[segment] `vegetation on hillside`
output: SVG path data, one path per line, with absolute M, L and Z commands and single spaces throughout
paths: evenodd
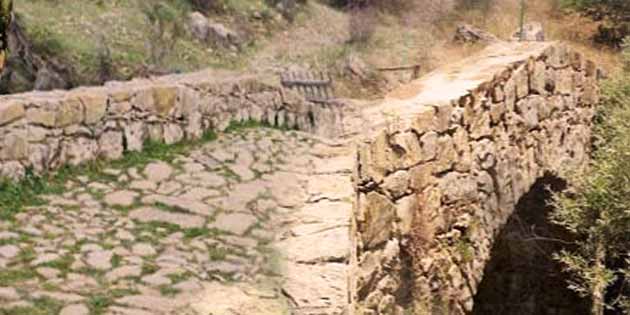
M 95 84 L 114 79 L 128 79 L 149 74 L 193 71 L 208 67 L 230 68 L 238 65 L 256 43 L 255 39 L 267 36 L 273 30 L 281 27 L 287 23 L 272 1 L 254 0 L 178 0 L 174 1 L 160 0 L 153 1 L 133 0 L 124 1 L 76 0 L 47 1 L 43 0 L 23 0 L 15 3 L 15 11 L 22 28 L 25 32 L 34 52 L 46 58 L 54 58 L 70 68 L 72 86 Z M 195 10 L 203 10 L 212 22 L 224 24 L 245 39 L 238 51 L 231 51 L 197 39 L 188 32 L 189 14 Z
M 557 0 L 563 7 L 576 9 L 585 13 L 599 23 L 598 28 L 598 32 L 594 38 L 596 42 L 620 48 L 625 37 L 630 35 L 630 1 L 624 0 Z
M 556 195 L 555 201 L 556 209 L 551 219 L 573 233 L 579 241 L 575 250 L 566 250 L 555 255 L 572 277 L 570 288 L 591 299 L 593 304 L 591 314 L 630 314 L 630 232 L 630 163 L 630 72 L 626 68 L 626 72 L 606 83 L 603 87 L 603 101 L 599 108 L 595 129 L 596 149 L 590 169 L 583 174 L 576 174 L 569 180 L 575 186 L 569 191 Z M 630 47 L 625 50 L 626 64 L 630 61 Z

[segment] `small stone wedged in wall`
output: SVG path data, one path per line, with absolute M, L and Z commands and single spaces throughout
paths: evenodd
M 352 234 L 355 256 L 350 274 L 360 275 L 350 281 L 351 308 L 357 314 L 398 314 L 414 305 L 421 311 L 433 312 L 436 300 L 441 302 L 442 311 L 451 314 L 466 314 L 472 310 L 473 298 L 489 257 L 494 237 L 507 221 L 520 197 L 524 195 L 538 178 L 550 171 L 561 176 L 567 172 L 583 168 L 588 162 L 591 137 L 591 123 L 599 97 L 598 67 L 578 53 L 559 43 L 550 43 L 542 50 L 507 64 L 486 82 L 454 99 L 422 105 L 414 103 L 414 112 L 400 121 L 395 120 L 359 145 L 354 180 L 357 195 Z M 397 257 L 385 259 L 384 247 L 391 243 L 398 244 Z M 391 292 L 408 292 L 410 282 L 414 285 L 412 302 Z M 402 271 L 409 265 L 413 268 L 411 273 Z M 412 273 L 414 279 L 402 281 Z M 378 286 L 381 282 L 394 286 Z
M 50 171 L 64 164 L 80 164 L 96 158 L 118 159 L 127 151 L 140 151 L 145 141 L 149 139 L 170 144 L 184 140 L 200 138 L 206 130 L 222 131 L 233 121 L 253 120 L 293 128 L 328 136 L 334 136 L 340 132 L 341 116 L 340 104 L 312 104 L 290 91 L 284 91 L 279 84 L 268 84 L 266 79 L 248 75 L 237 76 L 227 73 L 217 74 L 218 78 L 213 77 L 214 72 L 203 72 L 148 79 L 137 79 L 127 82 L 108 82 L 102 87 L 86 87 L 65 91 L 32 92 L 0 97 L 0 134 L 3 140 L 0 144 L 0 175 L 15 178 L 19 177 L 26 168 L 32 168 L 36 173 Z

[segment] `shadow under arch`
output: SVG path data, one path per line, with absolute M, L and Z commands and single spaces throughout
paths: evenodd
M 563 191 L 566 187 L 566 181 L 551 174 L 546 174 L 535 182 L 531 188 L 518 202 L 514 212 L 497 237 L 492 249 L 491 258 L 484 270 L 484 275 L 474 299 L 473 315 L 555 315 L 590 314 L 590 304 L 588 299 L 583 299 L 567 287 L 567 274 L 562 272 L 560 264 L 551 257 L 554 252 L 571 247 L 571 236 L 561 227 L 549 222 L 549 215 L 553 208 L 550 203 L 553 191 Z

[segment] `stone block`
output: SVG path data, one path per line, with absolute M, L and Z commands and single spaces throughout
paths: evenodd
M 153 99 L 155 103 L 153 107 L 157 113 L 164 116 L 168 115 L 175 106 L 177 101 L 177 87 L 173 86 L 160 86 L 153 88 Z
M 64 157 L 64 161 L 72 165 L 78 165 L 85 162 L 95 159 L 97 154 L 98 149 L 98 145 L 96 141 L 92 139 L 88 139 L 83 137 L 78 137 L 67 142 L 63 144 L 62 154 Z
M 25 110 L 24 106 L 21 102 L 10 100 L 12 101 L 3 102 L 0 106 L 0 126 L 3 126 L 22 118 L 25 116 Z
M 127 123 L 124 127 L 124 133 L 126 141 L 126 146 L 127 144 L 126 150 L 131 151 L 141 151 L 143 147 L 144 142 L 147 137 L 147 133 L 145 124 L 141 121 L 134 121 Z
M 404 167 L 409 167 L 418 163 L 423 160 L 423 152 L 420 146 L 420 142 L 415 133 L 411 132 L 405 132 L 396 134 L 391 137 L 391 146 L 396 160 L 395 164 Z
M 547 78 L 546 77 L 547 72 L 545 63 L 542 61 L 536 61 L 533 65 L 532 69 L 530 69 L 530 91 L 537 94 L 544 95 L 547 93 L 545 87 Z
M 98 141 L 99 151 L 99 155 L 107 159 L 116 159 L 121 158 L 124 150 L 123 145 L 123 133 L 118 131 L 107 131 L 102 134 Z
M 398 228 L 401 235 L 406 236 L 410 234 L 412 228 L 413 220 L 415 214 L 418 209 L 417 200 L 416 196 L 414 195 L 402 198 L 396 202 L 396 213 L 398 224 Z
M 455 203 L 464 204 L 474 202 L 477 195 L 477 183 L 471 176 L 454 172 L 451 172 L 444 176 L 439 183 L 439 187 L 442 192 L 442 199 L 445 204 L 451 204 Z
M 167 144 L 173 144 L 178 142 L 182 140 L 184 136 L 184 134 L 182 129 L 179 125 L 170 123 L 172 124 L 166 124 L 164 127 L 164 142 Z
M 28 145 L 26 132 L 22 131 L 17 131 L 12 133 L 5 136 L 3 142 L 0 158 L 3 160 L 21 160 L 27 158 L 29 153 L 29 145 Z
M 26 118 L 29 123 L 43 126 L 51 128 L 55 126 L 56 113 L 53 111 L 42 108 L 31 108 L 26 111 Z
M 55 116 L 55 127 L 64 127 L 75 124 L 79 124 L 83 122 L 84 117 L 83 112 L 83 105 L 80 100 L 76 97 L 69 97 L 62 101 L 56 109 Z
M 94 124 L 102 120 L 105 115 L 107 108 L 108 97 L 104 92 L 100 91 L 90 91 L 82 93 L 79 97 L 85 109 L 85 116 L 84 120 L 86 124 Z
M 515 91 L 517 99 L 521 99 L 525 97 L 529 94 L 529 77 L 528 72 L 525 66 L 521 66 L 514 72 L 513 76 L 515 87 Z
M 365 198 L 365 202 L 361 203 L 359 207 L 363 207 L 362 212 L 364 215 L 364 221 L 360 225 L 361 235 L 364 247 L 366 249 L 374 248 L 379 245 L 387 241 L 391 235 L 396 214 L 396 209 L 393 203 L 386 197 L 375 192 L 369 192 Z
M 409 173 L 410 177 L 410 187 L 416 191 L 422 191 L 431 184 L 435 183 L 436 179 L 433 175 L 435 171 L 435 163 L 431 162 L 429 163 L 425 163 L 414 167 L 410 169 Z
M 383 183 L 383 187 L 388 193 L 388 194 L 394 198 L 398 198 L 404 195 L 409 187 L 409 175 L 407 171 L 398 171 L 393 173 L 386 177 Z
M 539 107 L 544 100 L 541 96 L 533 95 L 529 97 L 518 101 L 517 105 L 517 112 L 521 117 L 526 127 L 530 130 L 538 127 L 539 123 Z

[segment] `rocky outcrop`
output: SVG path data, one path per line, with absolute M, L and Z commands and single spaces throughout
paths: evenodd
M 189 30 L 194 37 L 203 42 L 208 42 L 218 47 L 234 49 L 238 49 L 243 41 L 240 35 L 235 31 L 220 23 L 215 23 L 208 20 L 208 18 L 199 12 L 194 12 L 189 15 L 188 22 L 188 26 Z
M 313 132 L 322 135 L 331 135 L 336 132 L 339 116 L 338 105 L 316 105 L 305 101 L 300 97 L 272 83 L 265 83 L 264 78 L 246 75 L 238 76 L 228 73 L 204 71 L 196 73 L 122 82 L 109 82 L 103 87 L 80 88 L 68 91 L 34 92 L 0 97 L 0 175 L 18 178 L 28 167 L 39 173 L 54 169 L 67 163 L 75 165 L 100 157 L 110 159 L 120 158 L 125 151 L 136 151 L 142 149 L 142 144 L 149 139 L 169 143 L 198 138 L 207 130 L 223 130 L 233 121 L 251 120 Z
M 14 19 L 9 26 L 8 33 L 8 49 L 10 52 L 6 63 L 6 67 L 0 72 L 0 93 L 4 94 L 11 93 L 16 93 L 33 90 L 42 90 L 65 89 L 71 87 L 70 76 L 70 70 L 58 61 L 41 56 L 32 51 L 31 45 L 19 23 L 19 19 Z
M 595 64 L 560 43 L 503 43 L 489 47 L 482 54 L 433 72 L 417 85 L 423 87 L 415 97 L 403 100 L 390 99 L 364 113 L 371 126 L 364 129 L 374 131 L 359 145 L 354 180 L 356 196 L 352 227 L 350 298 L 354 314 L 469 314 L 496 236 L 513 212 L 516 203 L 544 173 L 562 174 L 582 168 L 588 161 L 591 144 L 591 123 L 598 98 L 598 72 Z

